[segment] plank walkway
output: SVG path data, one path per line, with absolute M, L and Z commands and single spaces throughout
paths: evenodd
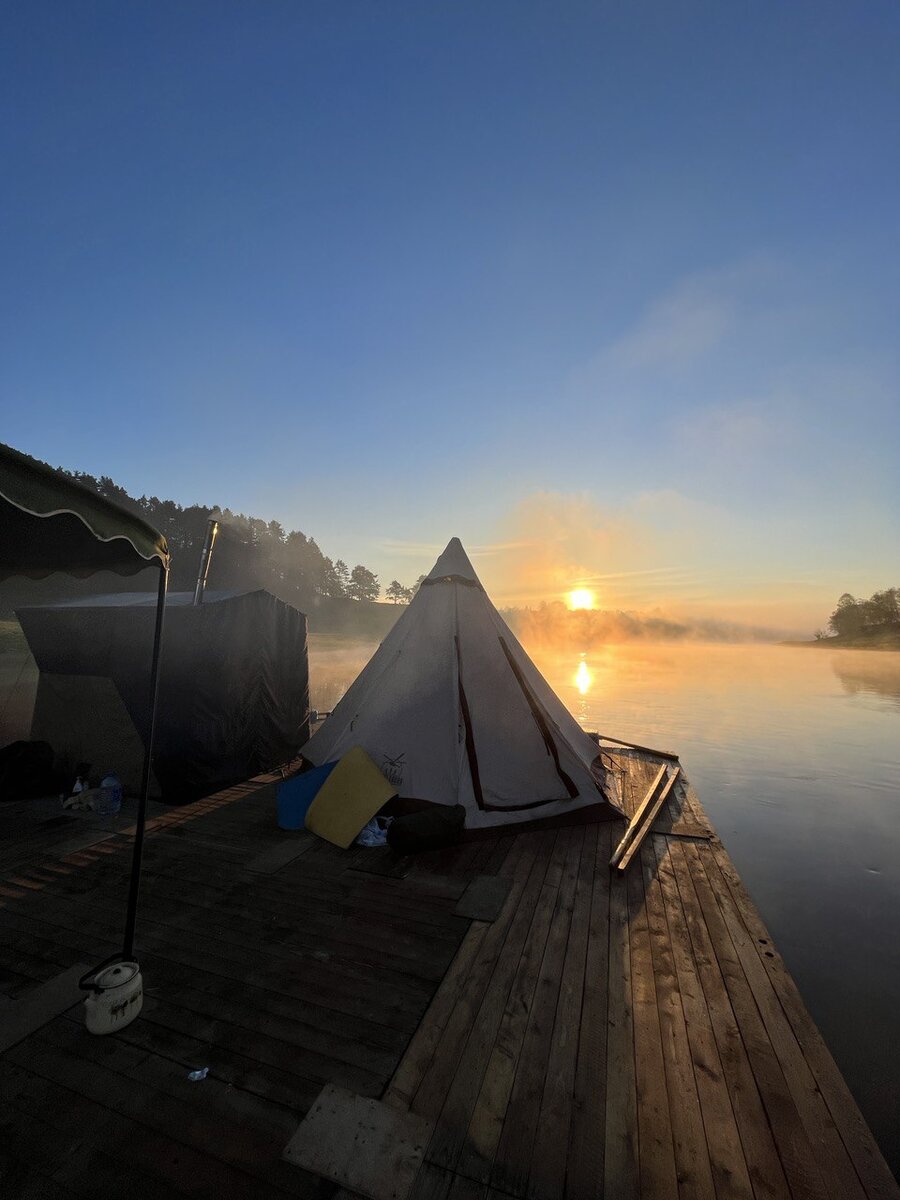
M 566 1198 L 894 1198 L 900 1192 L 719 839 L 683 776 L 625 875 L 609 871 L 608 859 L 624 828 L 619 822 L 506 833 L 408 862 L 383 851 L 339 851 L 307 835 L 286 835 L 274 828 L 274 779 L 264 777 L 153 820 L 148 842 L 137 942 L 145 981 L 145 1010 L 136 1022 L 112 1038 L 88 1036 L 75 1005 L 0 1055 L 0 1193 L 5 1197 L 109 1196 L 322 1197 L 321 1182 L 282 1160 L 281 1152 L 325 1082 L 415 1113 L 435 1123 L 413 1200 L 562 1200 Z M 96 962 L 118 948 L 130 851 L 128 825 L 81 850 L 42 844 L 30 835 L 0 854 L 0 997 L 20 998 L 79 962 Z M 509 894 L 494 922 L 472 921 L 453 912 L 466 887 L 479 874 L 511 879 Z M 660 763 L 625 751 L 615 755 L 629 812 L 640 802 Z M 192 1084 L 189 1070 L 209 1066 L 206 1080 Z

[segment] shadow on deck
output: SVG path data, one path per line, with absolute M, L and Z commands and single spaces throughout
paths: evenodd
M 679 786 L 625 877 L 611 877 L 607 864 L 619 824 L 580 825 L 480 840 L 405 864 L 380 851 L 339 851 L 316 839 L 275 830 L 273 782 L 264 778 L 156 819 L 148 842 L 137 946 L 145 979 L 145 1008 L 139 1020 L 112 1038 L 87 1035 L 76 1005 L 0 1056 L 0 1177 L 4 1197 L 121 1196 L 124 1187 L 141 1196 L 320 1196 L 320 1181 L 280 1159 L 283 1149 L 325 1082 L 428 1118 L 434 1128 L 412 1195 L 424 1197 L 646 1197 L 899 1197 L 899 1191 L 730 861 L 689 786 Z M 0 885 L 0 993 L 20 995 L 79 961 L 93 963 L 118 949 L 130 847 L 127 830 L 63 856 L 16 854 Z M 453 912 L 464 889 L 477 874 L 509 877 L 512 889 L 495 921 L 471 921 Z M 617 757 L 631 810 L 655 771 L 652 760 L 623 753 Z M 205 1065 L 210 1075 L 192 1084 L 188 1071 Z

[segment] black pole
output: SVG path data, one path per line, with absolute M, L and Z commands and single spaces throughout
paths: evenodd
M 202 604 L 206 586 L 211 557 L 219 530 L 219 522 L 213 518 L 209 518 L 204 546 L 202 551 L 199 569 L 193 600 L 194 605 Z
M 150 707 L 142 779 L 142 785 L 134 837 L 133 854 L 123 948 L 123 958 L 128 960 L 133 958 L 135 928 L 140 881 L 142 852 L 151 775 L 158 692 L 160 657 L 169 568 L 161 565 L 159 582 L 150 683 Z

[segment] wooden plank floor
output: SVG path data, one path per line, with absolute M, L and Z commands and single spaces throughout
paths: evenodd
M 687 782 L 679 784 L 624 879 L 607 868 L 621 822 L 506 833 L 404 863 L 380 851 L 339 851 L 315 839 L 275 829 L 273 779 L 263 778 L 153 820 L 147 843 L 138 948 L 145 979 L 145 1008 L 139 1020 L 114 1037 L 94 1038 L 84 1031 L 77 1005 L 0 1056 L 0 1192 L 4 1197 L 135 1196 L 320 1196 L 319 1182 L 281 1160 L 281 1151 L 324 1083 L 331 1082 L 435 1121 L 414 1198 L 561 1198 L 900 1197 L 900 1192 L 720 842 Z M 0 858 L 0 995 L 19 997 L 78 961 L 96 961 L 117 950 L 130 853 L 128 826 L 85 849 L 57 854 L 30 835 Z M 470 921 L 452 911 L 471 878 L 496 873 L 513 881 L 508 898 L 494 922 Z M 627 809 L 633 811 L 659 765 L 646 755 L 616 754 Z M 288 837 L 296 841 L 297 857 L 278 865 Z M 189 1070 L 209 1066 L 205 1081 L 189 1082 Z
M 900 1197 L 900 1192 L 748 896 L 689 784 L 682 781 L 623 879 L 607 868 L 621 825 L 597 825 L 518 835 L 508 863 L 517 887 L 500 919 L 487 929 L 474 923 L 387 1090 L 386 1100 L 436 1121 L 414 1196 L 419 1200 L 456 1196 L 557 1200 L 561 1198 L 833 1198 Z M 628 814 L 634 812 L 659 765 L 648 756 L 617 754 Z

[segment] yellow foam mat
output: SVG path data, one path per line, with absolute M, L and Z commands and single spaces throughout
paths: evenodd
M 307 829 L 326 840 L 342 848 L 348 848 L 362 829 L 397 791 L 387 780 L 362 747 L 352 747 L 340 760 L 318 792 L 308 810 L 305 823 Z

